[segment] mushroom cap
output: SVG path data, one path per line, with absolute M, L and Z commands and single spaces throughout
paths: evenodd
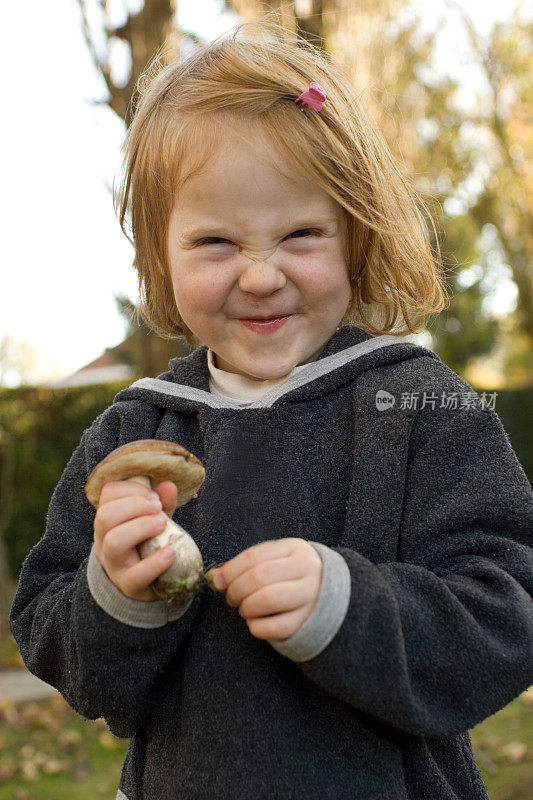
M 178 489 L 177 508 L 183 506 L 192 498 L 197 496 L 197 492 L 205 479 L 206 473 L 201 461 L 182 446 L 170 441 L 148 439 L 130 442 L 113 450 L 94 468 L 88 477 L 85 487 L 85 493 L 89 502 L 98 509 L 101 490 L 106 482 L 125 480 L 137 476 L 145 476 L 157 483 L 172 481 Z

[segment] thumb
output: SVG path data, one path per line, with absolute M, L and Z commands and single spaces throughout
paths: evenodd
M 154 489 L 159 496 L 163 507 L 163 511 L 171 518 L 177 506 L 177 501 L 178 491 L 176 485 L 171 481 L 166 481 L 157 485 Z

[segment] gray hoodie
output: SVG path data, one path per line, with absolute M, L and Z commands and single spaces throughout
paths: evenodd
M 57 688 L 76 712 L 91 720 L 103 716 L 114 734 L 130 739 L 117 797 L 129 800 L 338 800 L 475 800 L 488 797 L 473 758 L 468 730 L 509 703 L 533 682 L 533 493 L 495 410 L 430 350 L 394 336 L 373 336 L 351 325 L 335 332 L 318 358 L 248 405 L 211 392 L 205 345 L 169 363 L 170 370 L 155 379 L 143 378 L 117 394 L 112 404 L 84 432 L 51 498 L 44 536 L 25 559 L 9 623 L 28 669 Z M 181 443 L 204 463 L 207 476 L 195 499 L 175 511 L 173 518 L 193 536 L 207 564 L 224 562 L 260 541 L 299 536 L 312 544 L 323 560 L 322 583 L 316 606 L 300 630 L 286 641 L 257 640 L 224 595 L 205 589 L 180 610 L 169 612 L 163 601 L 143 602 L 127 598 L 108 578 L 92 548 L 94 511 L 84 495 L 84 484 L 93 467 L 117 446 L 146 437 Z

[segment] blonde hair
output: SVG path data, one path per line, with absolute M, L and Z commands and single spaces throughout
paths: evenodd
M 165 339 L 183 336 L 193 348 L 202 343 L 178 316 L 168 265 L 167 236 L 170 215 L 181 186 L 206 163 L 217 144 L 217 120 L 236 120 L 259 123 L 271 140 L 281 145 L 292 161 L 305 174 L 342 206 L 346 233 L 346 253 L 351 289 L 350 303 L 340 324 L 354 324 L 371 334 L 391 333 L 399 336 L 422 331 L 426 315 L 438 313 L 448 304 L 437 234 L 431 215 L 411 183 L 403 176 L 381 132 L 360 101 L 347 78 L 311 43 L 276 23 L 260 21 L 239 24 L 233 31 L 197 48 L 189 57 L 161 66 L 157 56 L 138 81 L 138 103 L 123 146 L 124 159 L 120 191 L 114 191 L 115 211 L 120 214 L 120 227 L 134 247 L 141 303 L 138 311 L 145 322 Z M 294 101 L 315 80 L 328 94 L 320 114 L 305 106 L 303 114 Z M 416 200 L 425 211 L 435 233 L 438 255 L 433 254 L 428 238 L 426 225 Z M 126 212 L 131 212 L 132 241 L 124 227 Z

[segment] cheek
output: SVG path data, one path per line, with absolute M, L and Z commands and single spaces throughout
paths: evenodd
M 192 271 L 183 266 L 179 271 L 173 272 L 172 285 L 177 309 L 182 316 L 189 314 L 200 314 L 204 312 L 213 312 L 219 307 L 224 298 L 227 291 L 222 275 L 211 272 L 198 270 Z
M 333 254 L 327 256 L 317 254 L 305 259 L 298 269 L 298 279 L 301 289 L 313 297 L 320 297 L 326 300 L 330 298 L 337 301 L 339 294 L 350 292 L 348 269 L 343 258 Z

